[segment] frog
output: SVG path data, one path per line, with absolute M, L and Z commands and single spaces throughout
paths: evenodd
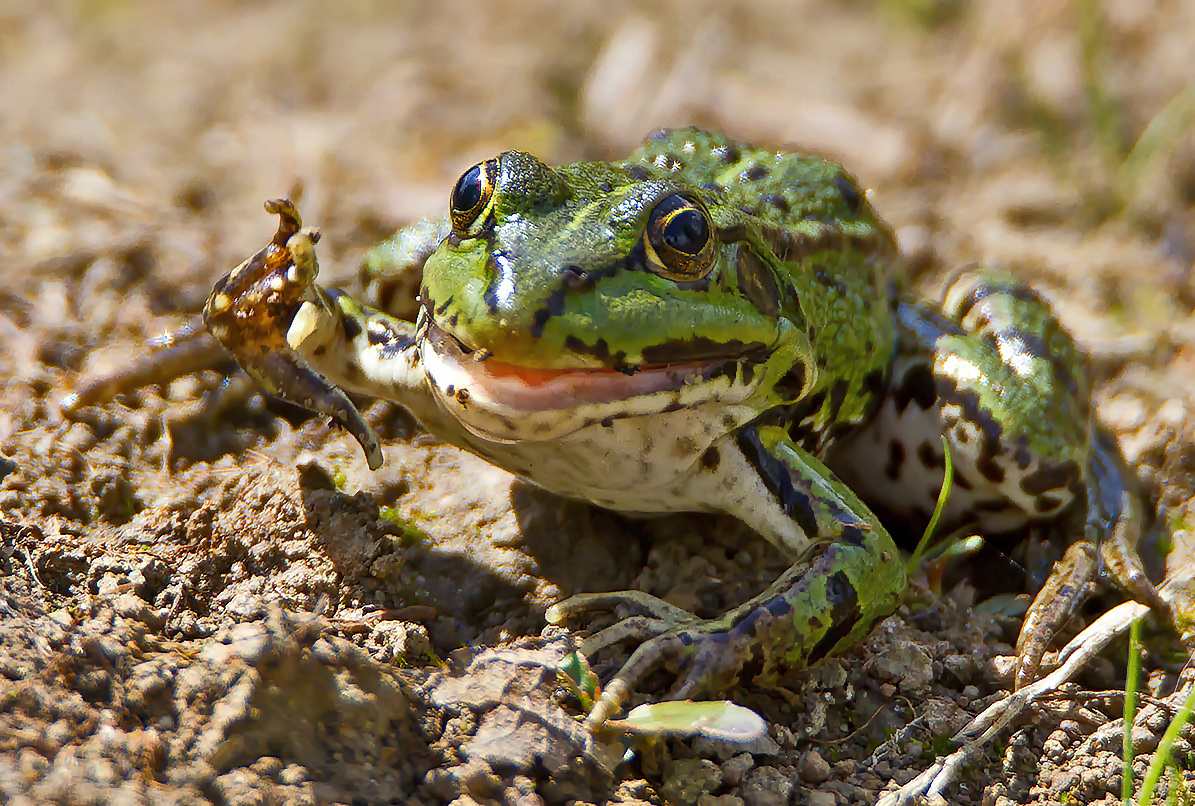
M 451 189 L 448 215 L 418 222 L 372 253 L 364 301 L 318 284 L 317 233 L 287 199 L 266 203 L 280 223 L 270 244 L 216 282 L 203 312 L 206 330 L 191 328 L 187 360 L 160 359 L 159 369 L 129 368 L 83 384 L 64 405 L 72 411 L 160 375 L 189 370 L 226 350 L 267 392 L 326 416 L 353 434 L 374 470 L 384 462 L 382 443 L 347 393 L 396 401 L 434 435 L 551 492 L 631 515 L 688 512 L 726 512 L 782 551 L 790 565 L 767 589 L 719 616 L 704 619 L 644 592 L 583 593 L 549 607 L 545 619 L 562 625 L 594 609 L 628 605 L 635 613 L 582 641 L 586 655 L 629 640 L 637 646 L 602 689 L 584 721 L 595 730 L 614 716 L 661 665 L 678 670 L 666 698 L 687 699 L 727 690 L 749 671 L 762 684 L 855 646 L 898 607 L 909 583 L 904 561 L 885 519 L 923 517 L 935 508 L 949 457 L 953 475 L 942 522 L 1002 534 L 1078 511 L 1083 521 L 1028 610 L 1018 643 L 1017 685 L 1033 680 L 1051 638 L 1102 576 L 1164 614 L 1169 609 L 1146 574 L 1137 546 L 1144 520 L 1142 499 L 1111 434 L 1094 419 L 1085 357 L 1043 297 L 999 268 L 970 267 L 951 279 L 940 302 L 921 298 L 906 288 L 895 237 L 856 178 L 835 161 L 817 155 L 768 150 L 695 128 L 657 131 L 626 159 L 550 166 L 529 153 L 511 149 L 466 169 Z M 413 268 L 422 272 L 413 321 L 386 313 L 387 277 Z

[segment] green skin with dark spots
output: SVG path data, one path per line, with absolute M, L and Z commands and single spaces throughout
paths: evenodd
M 219 283 L 205 313 L 212 333 L 269 389 L 344 421 L 368 446 L 370 433 L 340 389 L 392 398 L 410 409 L 431 432 L 556 492 L 629 512 L 716 510 L 734 514 L 793 558 L 793 565 L 768 590 L 717 619 L 702 620 L 637 591 L 576 596 L 549 610 L 557 621 L 591 606 L 631 601 L 650 617 L 602 632 L 582 644 L 586 653 L 630 637 L 641 645 L 607 686 L 587 720 L 594 727 L 613 714 L 650 670 L 667 661 L 685 669 L 670 697 L 688 697 L 730 686 L 749 662 L 764 679 L 852 645 L 895 608 L 905 587 L 904 561 L 872 507 L 904 517 L 927 514 L 942 482 L 942 438 L 953 455 L 957 485 L 946 520 L 1003 530 L 1086 503 L 1089 523 L 1030 611 L 1020 647 L 1023 677 L 1032 674 L 1050 636 L 1080 600 L 1100 561 L 1137 598 L 1159 604 L 1136 555 L 1141 511 L 1112 440 L 1091 424 L 1082 356 L 1040 297 L 997 272 L 962 274 L 939 307 L 893 291 L 894 240 L 850 175 L 829 160 L 757 149 L 689 128 L 655 135 L 623 163 L 586 163 L 550 168 L 532 155 L 509 151 L 461 178 L 450 222 L 423 222 L 371 255 L 371 290 L 385 299 L 386 272 L 423 268 L 419 322 L 408 323 L 308 282 L 316 273 L 313 238 L 287 205 L 271 252 L 260 253 Z M 283 314 L 288 332 L 261 348 Z

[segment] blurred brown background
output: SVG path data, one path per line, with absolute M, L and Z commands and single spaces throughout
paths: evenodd
M 1117 273 L 1108 249 L 1078 242 L 1109 220 L 1126 221 L 1147 250 L 1159 248 L 1189 269 L 1195 145 L 1192 141 L 1195 3 L 1172 0 L 1027 0 L 972 4 L 944 0 L 587 2 L 150 2 L 99 0 L 39 4 L 8 0 L 0 8 L 0 146 L 0 201 L 5 265 L 31 267 L 78 250 L 102 250 L 110 232 L 74 228 L 68 211 L 43 199 L 47 182 L 63 182 L 69 200 L 111 208 L 114 219 L 207 232 L 196 251 L 167 256 L 155 270 L 200 288 L 253 247 L 272 224 L 257 212 L 262 199 L 302 187 L 304 215 L 325 230 L 331 252 L 364 248 L 368 241 L 411 217 L 439 212 L 460 169 L 503 148 L 524 148 L 551 162 L 623 156 L 643 134 L 659 126 L 696 123 L 752 141 L 831 153 L 859 175 L 916 256 L 940 251 L 948 260 L 993 259 L 1056 272 Z M 1137 153 L 1127 177 L 1125 161 L 1142 134 L 1169 112 L 1150 154 Z M 1051 230 L 1037 245 L 1017 244 L 1017 235 L 1037 227 Z M 1072 227 L 1085 236 L 1059 243 Z

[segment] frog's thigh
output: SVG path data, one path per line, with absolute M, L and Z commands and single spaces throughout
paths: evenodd
M 924 304 L 899 304 L 899 351 L 889 392 L 874 420 L 837 450 L 829 463 L 868 501 L 895 515 L 925 522 L 941 488 L 944 464 L 942 437 L 951 450 L 955 484 L 947 504 L 946 521 L 979 520 L 986 531 L 998 532 L 1020 527 L 1028 520 L 1052 517 L 1070 504 L 1083 488 L 1089 438 L 1086 387 L 1082 363 L 1072 341 L 1040 298 L 1015 282 L 999 283 L 988 275 L 966 275 L 953 285 L 946 312 Z
M 943 333 L 933 343 L 933 380 L 941 408 L 941 426 L 956 460 L 965 460 L 968 479 L 997 492 L 1031 519 L 1052 517 L 1082 494 L 1090 447 L 1090 415 L 1085 360 L 1046 302 L 1032 290 L 1004 274 L 988 271 L 961 274 L 949 287 L 943 307 L 945 314 L 961 332 Z

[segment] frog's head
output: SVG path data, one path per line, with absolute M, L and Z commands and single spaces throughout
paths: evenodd
M 666 177 L 656 177 L 604 163 L 584 163 L 553 169 L 526 153 L 510 151 L 465 171 L 451 194 L 452 233 L 426 262 L 421 296 L 428 332 L 423 352 L 428 375 L 443 400 L 466 426 L 487 438 L 512 439 L 551 437 L 586 422 L 693 407 L 710 402 L 741 403 L 760 385 L 760 374 L 753 371 L 774 352 L 786 327 L 773 308 L 769 314 L 743 290 L 734 269 L 742 235 L 741 212 L 720 206 L 716 195 Z

